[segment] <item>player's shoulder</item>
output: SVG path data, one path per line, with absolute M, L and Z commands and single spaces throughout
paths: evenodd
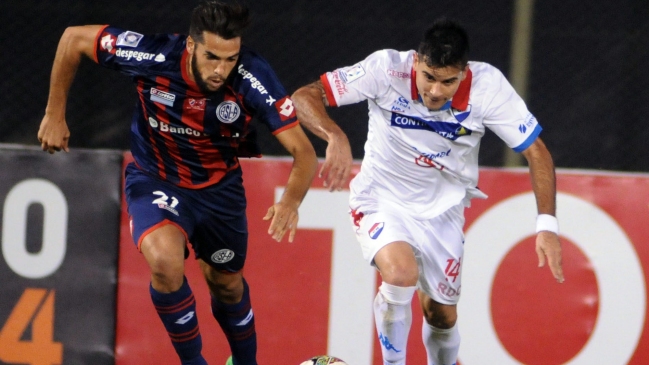
M 266 103 L 273 98 L 277 99 L 285 96 L 286 92 L 272 68 L 266 59 L 248 47 L 242 46 L 240 52 L 238 62 L 234 70 L 233 87 L 247 100 L 260 105 Z
M 509 83 L 503 73 L 496 67 L 486 62 L 469 61 L 468 66 L 472 73 L 471 94 L 474 95 L 487 93 L 490 94 L 501 92 L 503 84 Z
M 472 72 L 473 83 L 484 83 L 498 81 L 504 77 L 503 73 L 496 67 L 486 62 L 473 61 L 469 61 L 468 66 Z
M 245 46 L 242 46 L 239 54 L 239 61 L 237 66 L 238 74 L 242 77 L 249 73 L 253 73 L 255 77 L 263 77 L 268 74 L 274 74 L 274 71 L 268 61 L 255 51 Z
M 400 51 L 393 49 L 381 49 L 383 50 L 378 50 L 369 55 L 366 59 L 366 61 L 373 62 L 377 64 L 386 67 L 411 67 L 414 51 Z
M 179 34 L 169 34 L 165 33 L 151 34 L 145 34 L 111 25 L 107 25 L 99 34 L 100 50 L 105 51 L 125 60 L 135 60 L 136 62 L 151 61 L 154 63 L 163 63 L 168 60 L 179 57 L 185 48 L 187 36 Z

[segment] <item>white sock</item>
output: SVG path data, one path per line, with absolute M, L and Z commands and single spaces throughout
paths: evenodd
M 374 311 L 376 327 L 379 337 L 383 359 L 385 365 L 405 365 L 407 340 L 412 320 L 412 316 L 411 303 L 416 287 L 400 287 L 391 285 L 383 282 L 375 298 L 374 305 Z
M 440 329 L 430 325 L 424 319 L 422 329 L 422 337 L 426 349 L 428 361 L 428 365 L 452 365 L 456 364 L 460 343 L 460 335 L 456 325 L 449 329 Z

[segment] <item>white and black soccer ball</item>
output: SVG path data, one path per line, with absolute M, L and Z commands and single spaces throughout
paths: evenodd
M 347 363 L 340 359 L 332 356 L 323 355 L 321 356 L 316 356 L 309 359 L 301 363 L 300 365 L 348 365 Z

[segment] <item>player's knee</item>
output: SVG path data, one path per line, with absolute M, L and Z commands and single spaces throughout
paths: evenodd
M 382 267 L 380 271 L 381 275 L 383 281 L 389 284 L 402 287 L 415 286 L 418 280 L 419 271 L 417 265 L 385 265 L 388 267 Z
M 450 308 L 439 308 L 433 309 L 429 308 L 425 308 L 423 312 L 424 312 L 424 318 L 428 324 L 437 328 L 444 329 L 452 328 L 456 324 L 457 320 L 457 313 L 454 309 Z
M 240 301 L 243 293 L 244 287 L 242 277 L 239 273 L 234 274 L 226 273 L 220 273 L 212 269 L 204 269 L 204 275 L 211 293 L 214 296 L 220 301 L 226 303 L 236 303 Z

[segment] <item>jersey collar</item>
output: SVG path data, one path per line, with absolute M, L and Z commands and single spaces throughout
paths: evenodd
M 472 80 L 472 71 L 467 67 L 467 73 L 465 79 L 460 84 L 450 103 L 445 104 L 442 110 L 446 110 L 450 107 L 457 110 L 465 111 L 468 107 L 469 98 Z M 416 83 L 416 73 L 413 65 L 411 68 L 411 100 L 422 102 L 421 96 L 419 95 Z

